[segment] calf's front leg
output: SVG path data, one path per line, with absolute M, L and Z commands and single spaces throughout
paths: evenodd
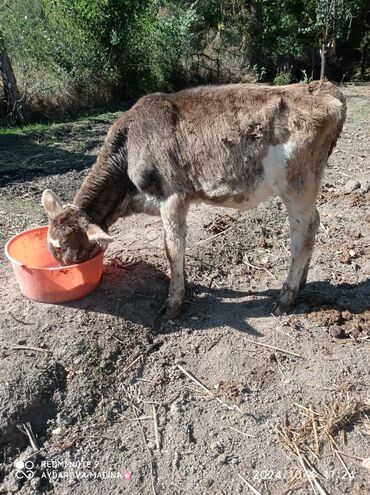
M 180 313 L 185 297 L 184 259 L 185 255 L 186 225 L 186 217 L 189 207 L 185 199 L 182 195 L 175 194 L 169 197 L 162 205 L 160 211 L 164 229 L 164 239 L 166 254 L 170 264 L 171 275 L 168 296 L 164 307 L 165 317 L 171 319 L 176 317 Z

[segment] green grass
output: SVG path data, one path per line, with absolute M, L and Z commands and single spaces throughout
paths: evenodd
M 54 129 L 72 126 L 80 123 L 99 122 L 105 121 L 106 122 L 112 122 L 121 115 L 124 110 L 120 111 L 114 112 L 107 112 L 99 114 L 89 115 L 83 115 L 78 118 L 74 120 L 63 122 L 34 123 L 33 123 L 20 127 L 0 127 L 0 135 L 27 134 L 35 135 L 50 131 Z
M 92 157 L 85 153 L 89 149 L 100 144 L 108 128 L 122 112 L 107 112 L 102 114 L 90 116 L 84 116 L 74 121 L 59 123 L 38 123 L 16 128 L 0 128 L 0 145 L 1 149 L 0 160 L 0 173 L 22 173 L 22 171 L 42 173 L 46 174 L 82 168 L 92 163 Z
M 6 241 L 12 236 L 21 231 L 36 225 L 46 224 L 46 219 L 41 206 L 40 201 L 33 198 L 26 198 L 15 195 L 9 196 L 0 196 L 0 244 L 1 250 Z
M 26 126 L 22 127 L 11 128 L 7 127 L 0 127 L 0 136 L 7 135 L 17 135 L 19 134 L 32 132 L 35 133 L 40 132 L 46 129 L 51 127 L 53 125 L 52 123 L 46 124 L 37 123 L 35 124 L 30 124 Z

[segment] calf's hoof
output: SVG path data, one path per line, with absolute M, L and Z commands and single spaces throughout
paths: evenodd
M 298 289 L 293 289 L 288 286 L 284 284 L 279 296 L 278 300 L 275 304 L 273 310 L 273 315 L 278 316 L 288 312 L 291 307 L 293 306 L 297 299 L 298 295 Z
M 167 319 L 174 319 L 179 316 L 182 310 L 183 306 L 183 300 L 177 300 L 175 301 L 167 300 L 163 306 L 161 307 L 160 312 L 166 320 Z

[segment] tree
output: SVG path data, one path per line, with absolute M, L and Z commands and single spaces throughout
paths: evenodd
M 318 32 L 320 43 L 321 68 L 320 75 L 320 80 L 323 80 L 325 73 L 325 69 L 326 55 L 334 55 L 336 48 L 336 40 L 345 34 L 345 32 L 349 30 L 352 19 L 352 15 L 349 4 L 350 3 L 343 0 L 316 0 L 316 22 L 315 26 Z
M 22 116 L 20 112 L 22 99 L 19 92 L 16 79 L 10 59 L 7 52 L 1 31 L 0 31 L 0 72 L 4 90 L 4 96 L 7 106 L 7 113 L 6 118 L 12 125 L 22 120 Z

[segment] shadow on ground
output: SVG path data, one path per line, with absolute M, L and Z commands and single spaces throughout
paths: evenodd
M 190 327 L 189 319 L 196 314 L 196 318 L 191 320 L 191 327 L 197 330 L 208 329 L 224 325 L 255 336 L 264 336 L 246 320 L 271 316 L 273 304 L 280 291 L 272 289 L 257 291 L 244 291 L 225 288 L 209 288 L 201 284 L 189 284 L 191 295 L 187 301 L 183 313 L 173 325 L 168 325 L 158 311 L 166 297 L 169 282 L 168 277 L 154 265 L 141 261 L 131 269 L 118 268 L 108 264 L 101 285 L 94 293 L 79 301 L 68 303 L 68 307 L 87 310 L 94 313 L 108 314 L 131 322 L 151 328 L 154 334 L 169 333 Z M 370 299 L 370 280 L 357 284 L 349 284 L 345 283 L 335 286 L 325 281 L 311 282 L 302 290 L 296 305 L 292 312 L 296 314 L 307 314 L 312 311 L 337 309 L 342 311 L 348 309 L 354 313 L 363 311 L 367 306 Z M 249 298 L 240 302 L 241 298 Z
M 0 187 L 3 187 L 15 181 L 20 182 L 28 181 L 37 177 L 63 173 L 73 170 L 80 170 L 92 165 L 95 160 L 95 156 L 87 155 L 84 152 L 70 151 L 48 144 L 36 142 L 32 136 L 20 134 L 6 134 L 0 136 L 0 146 L 1 150 L 0 165 Z

